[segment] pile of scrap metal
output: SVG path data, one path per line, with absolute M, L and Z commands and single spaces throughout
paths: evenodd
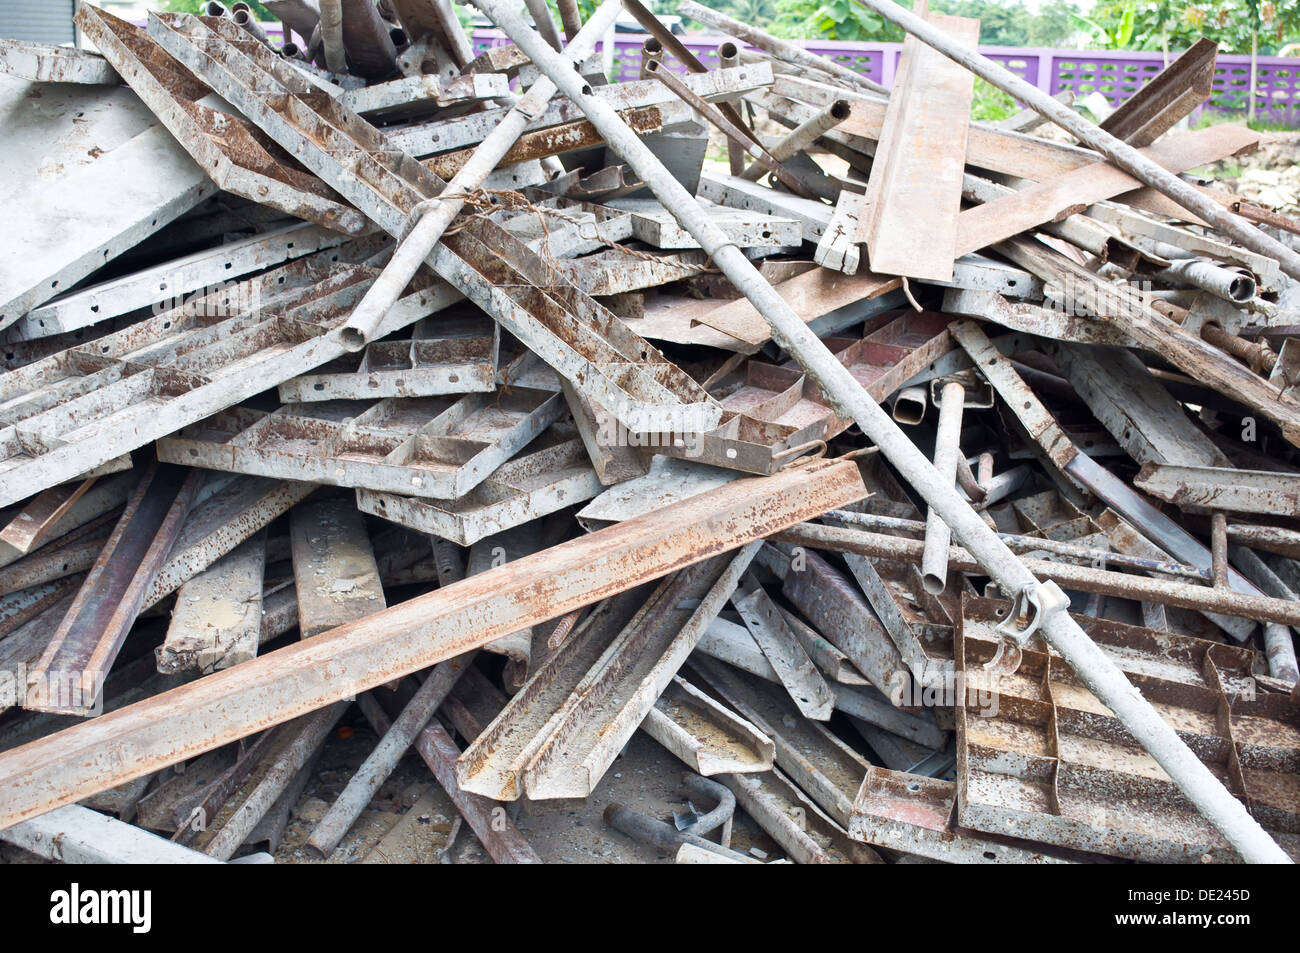
M 719 31 L 719 66 L 707 69 L 636 0 L 606 0 L 585 23 L 562 1 L 562 34 L 538 1 L 472 0 L 513 42 L 475 51 L 446 0 L 280 0 L 287 41 L 275 47 L 245 9 L 151 16 L 144 29 L 83 3 L 77 22 L 98 53 L 8 43 L 2 52 L 4 203 L 16 240 L 0 250 L 4 461 L 0 476 L 0 839 L 10 860 L 389 860 L 416 840 L 443 859 L 574 860 L 577 824 L 593 845 L 580 858 L 718 863 L 1284 861 L 1300 855 L 1300 711 L 1294 633 L 1300 626 L 1300 223 L 1199 182 L 1194 169 L 1256 148 L 1262 135 L 1235 124 L 1185 128 L 1211 87 L 1215 48 L 1197 44 L 1098 126 L 977 54 L 979 22 L 861 0 L 908 33 L 893 89 L 688 1 L 679 12 Z M 640 81 L 610 84 L 595 51 L 625 7 L 647 28 Z M 976 74 L 1030 107 L 1001 124 L 968 121 Z M 705 160 L 710 134 L 725 142 L 727 164 Z M 1048 119 L 1073 137 L 1034 135 Z

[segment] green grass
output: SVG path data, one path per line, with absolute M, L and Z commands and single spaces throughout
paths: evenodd
M 1222 112 L 1215 110 L 1204 110 L 1192 127 L 1198 129 L 1225 123 L 1236 123 L 1248 125 L 1251 130 L 1265 132 L 1293 132 L 1297 131 L 1294 127 L 1282 122 L 1259 117 L 1253 122 L 1248 122 L 1247 115 L 1244 111 L 1237 113 Z
M 1009 118 L 1020 111 L 1020 107 L 1012 96 L 993 86 L 981 78 L 975 76 L 974 91 L 971 108 L 971 118 L 977 120 L 995 122 Z

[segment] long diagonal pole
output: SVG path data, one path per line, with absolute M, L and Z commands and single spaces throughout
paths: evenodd
M 509 37 L 555 85 L 581 107 L 592 124 L 771 325 L 775 341 L 799 362 L 840 415 L 853 419 L 901 473 L 952 528 L 954 534 L 1004 592 L 1038 591 L 1038 581 L 948 482 L 946 486 L 931 464 L 718 227 L 689 193 L 664 167 L 614 110 L 594 96 L 569 59 L 556 53 L 518 14 L 518 0 L 472 0 Z M 1069 616 L 1067 612 L 1046 613 L 1039 629 L 1095 696 L 1108 706 L 1202 813 L 1248 862 L 1289 863 L 1288 857 Z

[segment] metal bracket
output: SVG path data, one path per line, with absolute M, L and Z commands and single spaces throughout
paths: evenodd
M 1069 598 L 1056 582 L 1050 580 L 1022 588 L 1013 596 L 1011 611 L 994 629 L 1001 637 L 997 651 L 984 667 L 985 671 L 993 671 L 1009 674 L 1018 669 L 1024 647 L 1049 615 L 1069 609 Z M 1026 620 L 1022 626 L 1021 621 L 1023 616 Z

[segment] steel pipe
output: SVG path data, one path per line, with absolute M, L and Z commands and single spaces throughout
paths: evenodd
M 957 458 L 956 481 L 963 491 L 972 502 L 979 503 L 987 498 L 987 488 L 980 484 L 969 462 L 964 456 L 959 454 Z
M 965 390 L 961 383 L 950 380 L 942 389 L 940 396 L 939 419 L 934 452 L 934 467 L 940 477 L 950 485 L 956 483 L 957 463 L 960 454 L 959 444 L 965 397 Z M 921 570 L 923 585 L 927 592 L 937 595 L 945 589 L 948 569 L 947 558 L 952 531 L 935 510 L 930 508 L 927 514 Z
M 707 69 L 691 51 L 652 13 L 638 0 L 624 0 L 624 7 L 650 35 L 659 42 L 664 50 L 678 60 L 690 73 L 707 73 Z M 745 123 L 736 107 L 726 102 L 718 104 L 717 108 L 732 123 L 741 130 L 745 138 L 758 145 L 759 139 Z
M 1016 553 L 1048 552 L 1085 565 L 1094 566 L 1102 565 L 1139 572 L 1151 572 L 1191 579 L 1201 583 L 1208 583 L 1210 575 L 1207 571 L 1193 566 L 1092 548 L 1065 541 L 1011 534 L 998 533 L 999 537 Z M 827 519 L 866 529 L 910 533 L 924 533 L 926 522 L 882 515 L 844 511 L 831 511 L 826 514 Z
M 978 509 L 983 510 L 1004 499 L 1019 489 L 1025 482 L 1030 472 L 1028 465 L 1021 465 L 991 477 L 983 486 L 984 496 L 978 503 Z
M 889 0 L 856 0 L 861 4 L 1001 90 L 1011 95 L 1068 132 L 1143 183 L 1155 189 L 1247 248 L 1277 260 L 1284 272 L 1300 280 L 1300 254 L 1266 234 L 1206 196 L 1195 187 L 1023 79 L 974 50 L 956 42 L 925 20 Z
M 928 405 L 928 393 L 926 387 L 921 384 L 902 388 L 895 398 L 892 408 L 892 416 L 898 422 L 911 425 L 919 424 L 924 418 Z
M 849 117 L 851 109 L 850 103 L 846 100 L 835 100 L 808 119 L 798 125 L 768 150 L 773 159 L 783 162 L 809 147 L 822 135 Z M 741 178 L 750 181 L 757 181 L 765 170 L 760 164 L 753 163 L 741 173 Z
M 658 80 L 700 115 L 728 137 L 728 147 L 746 152 L 762 167 L 773 174 L 794 193 L 805 198 L 813 198 L 800 179 L 775 160 L 760 143 L 744 141 L 749 138 L 744 129 L 735 123 L 717 106 L 709 102 L 689 88 L 683 81 L 660 61 L 651 60 L 644 66 L 650 77 Z
M 718 45 L 717 52 L 719 70 L 739 66 L 739 49 L 735 43 L 728 41 Z M 745 163 L 743 147 L 739 148 L 729 140 L 727 154 L 730 174 L 739 175 L 744 171 Z
M 542 114 L 557 89 L 551 80 L 541 76 L 481 142 L 443 190 L 439 199 L 431 200 L 416 222 L 338 333 L 340 344 L 352 351 L 359 351 L 369 343 L 385 317 L 453 220 L 464 208 L 469 193 L 480 186 L 518 139 L 528 124 Z M 608 27 L 613 24 L 621 10 L 620 0 L 605 0 L 562 55 L 579 64 L 589 56 Z
M 1177 260 L 1157 272 L 1158 277 L 1172 282 L 1191 285 L 1237 305 L 1250 301 L 1255 297 L 1257 286 L 1254 276 L 1243 269 L 1226 267 L 1204 259 L 1191 258 Z
M 251 35 L 269 47 L 270 43 L 264 29 L 254 16 L 251 8 L 247 3 L 241 2 L 233 5 L 231 9 L 231 16 L 235 23 Z
M 262 5 L 302 40 L 302 47 L 309 45 L 313 33 L 320 19 L 320 12 L 314 0 L 262 0 Z
M 771 325 L 775 342 L 793 356 L 820 388 L 838 414 L 854 420 L 890 461 L 950 526 L 955 537 L 974 553 L 983 567 L 1005 592 L 1035 591 L 1039 581 L 979 517 L 950 481 L 946 486 L 930 463 L 802 320 L 610 106 L 598 100 L 570 62 L 557 54 L 502 0 L 473 0 L 585 114 L 607 141 Z M 1041 622 L 1042 631 L 1097 697 L 1110 708 L 1213 825 L 1248 861 L 1289 863 L 1289 858 L 1219 781 L 1066 613 L 1053 613 Z
M 571 42 L 575 39 L 582 26 L 581 16 L 578 7 L 577 0 L 557 0 L 557 6 L 565 36 L 566 41 Z
M 332 73 L 346 73 L 347 64 L 343 38 L 342 0 L 320 0 L 320 19 L 318 25 L 326 66 Z
M 734 19 L 690 0 L 678 6 L 678 13 L 719 30 L 769 53 L 782 61 L 822 71 L 853 87 L 874 93 L 888 95 L 888 90 L 858 73 L 819 55 L 811 53 L 794 44 L 777 38 L 753 26 Z
M 373 0 L 341 0 L 343 41 L 346 57 L 352 72 L 371 80 L 383 80 L 397 73 L 397 52 L 389 31 L 389 26 L 380 15 Z
M 526 6 L 533 19 L 536 29 L 539 33 L 554 50 L 558 51 L 563 47 L 559 32 L 551 16 L 547 3 L 543 0 L 524 0 Z
M 1263 639 L 1270 675 L 1292 685 L 1300 680 L 1300 669 L 1291 632 L 1286 626 L 1273 622 L 1264 622 Z M 1300 601 L 1300 596 L 1293 590 L 1251 549 L 1240 546 L 1231 546 L 1230 551 L 1231 559 L 1247 578 L 1270 596 L 1291 601 Z
M 644 41 L 642 47 L 639 74 L 641 80 L 650 79 L 649 63 L 661 61 L 663 56 L 663 46 L 657 39 L 650 37 Z

